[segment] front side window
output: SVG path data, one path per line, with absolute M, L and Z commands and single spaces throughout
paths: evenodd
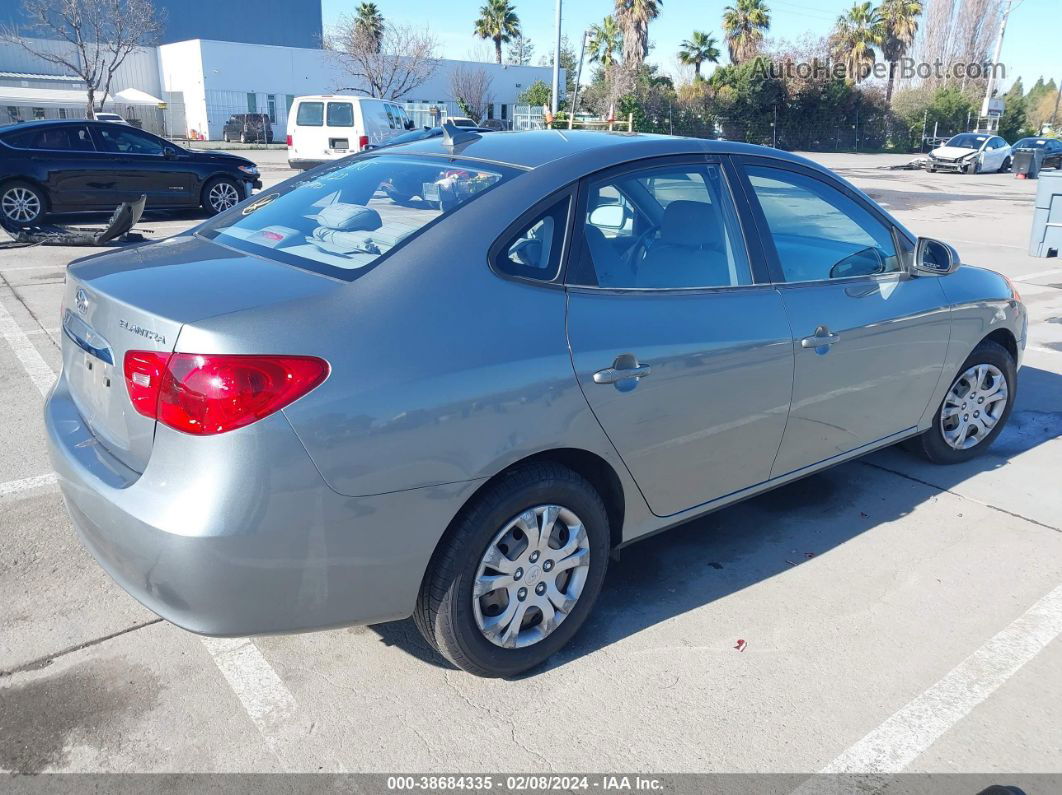
M 350 127 L 354 126 L 353 112 L 353 105 L 349 102 L 329 102 L 327 105 L 327 126 L 332 127 Z
M 296 126 L 323 126 L 324 118 L 324 102 L 301 102 L 297 111 Z
M 548 282 L 558 274 L 565 230 L 567 223 L 570 199 L 566 196 L 528 223 L 522 225 L 517 234 L 510 234 L 495 255 L 494 266 L 500 273 Z
M 299 179 L 283 189 L 259 194 L 255 201 L 222 215 L 200 232 L 206 237 L 244 251 L 350 281 L 371 269 L 386 255 L 462 205 L 520 172 L 515 170 L 469 162 L 405 156 L 380 155 L 332 166 L 310 178 Z
M 96 127 L 94 131 L 99 149 L 105 152 L 128 154 L 153 155 L 161 155 L 165 144 L 159 139 L 128 126 L 115 124 L 104 127 Z
M 582 231 L 581 248 L 574 253 L 570 281 L 575 284 L 612 288 L 662 289 L 728 287 L 753 283 L 736 212 L 720 165 L 711 164 L 649 168 L 588 183 L 584 218 L 579 219 Z
M 786 282 L 814 281 L 889 273 L 901 270 L 891 229 L 858 203 L 839 190 L 816 178 L 774 167 L 748 166 L 746 170 L 756 197 L 766 219 Z

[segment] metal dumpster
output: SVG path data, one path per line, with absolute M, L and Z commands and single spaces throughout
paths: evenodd
M 1062 249 L 1062 171 L 1046 171 L 1039 176 L 1030 241 L 1029 252 L 1031 256 L 1044 257 L 1057 257 Z

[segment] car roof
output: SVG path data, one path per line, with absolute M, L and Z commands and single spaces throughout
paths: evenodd
M 34 120 L 8 124 L 0 127 L 0 134 L 6 133 L 16 130 L 27 130 L 44 128 L 55 126 L 74 124 L 84 124 L 93 123 L 94 120 L 82 119 L 58 119 L 56 120 Z
M 389 147 L 388 152 L 457 157 L 533 169 L 564 159 L 596 154 L 595 160 L 605 159 L 619 163 L 627 159 L 680 154 L 768 154 L 773 157 L 821 169 L 817 164 L 795 155 L 771 148 L 735 142 L 676 136 L 604 131 L 536 130 L 532 131 L 498 131 L 450 146 L 439 136 Z

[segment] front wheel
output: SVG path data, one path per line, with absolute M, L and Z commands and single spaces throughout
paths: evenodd
M 511 471 L 478 496 L 451 528 L 450 536 L 436 553 L 423 582 L 414 617 L 423 637 L 453 664 L 475 675 L 493 677 L 516 675 L 545 661 L 572 638 L 588 615 L 600 591 L 608 563 L 610 537 L 607 514 L 600 496 L 584 478 L 564 466 L 541 462 Z
M 201 202 L 203 208 L 211 215 L 215 215 L 229 209 L 237 204 L 241 199 L 239 187 L 235 181 L 226 177 L 218 177 L 209 181 L 203 188 Z
M 1011 168 L 1011 159 L 1008 155 L 1003 162 L 1000 168 L 1000 172 L 1003 173 L 1009 172 Z
M 986 339 L 980 343 L 963 364 L 936 413 L 932 427 L 910 442 L 909 447 L 936 464 L 952 464 L 966 461 L 984 452 L 1001 432 L 1010 415 L 1017 389 L 1016 364 L 1010 353 L 1002 346 Z

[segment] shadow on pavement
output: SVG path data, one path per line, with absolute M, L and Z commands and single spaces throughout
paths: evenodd
M 1026 366 L 1020 372 L 1018 396 L 1010 421 L 988 454 L 954 467 L 934 467 L 897 448 L 832 468 L 689 522 L 624 549 L 619 560 L 611 563 L 605 586 L 589 619 L 572 642 L 529 676 L 555 668 L 653 626 L 774 577 L 785 575 L 789 570 L 883 524 L 905 516 L 926 499 L 972 476 L 1009 464 L 1010 459 L 1062 435 L 1062 375 Z M 411 619 L 371 627 L 383 641 L 435 666 L 454 668 L 422 640 Z M 926 466 L 935 474 L 930 482 L 875 462 L 883 454 L 907 470 Z M 894 488 L 898 475 L 914 481 L 913 488 Z M 692 645 L 704 639 L 689 638 Z

